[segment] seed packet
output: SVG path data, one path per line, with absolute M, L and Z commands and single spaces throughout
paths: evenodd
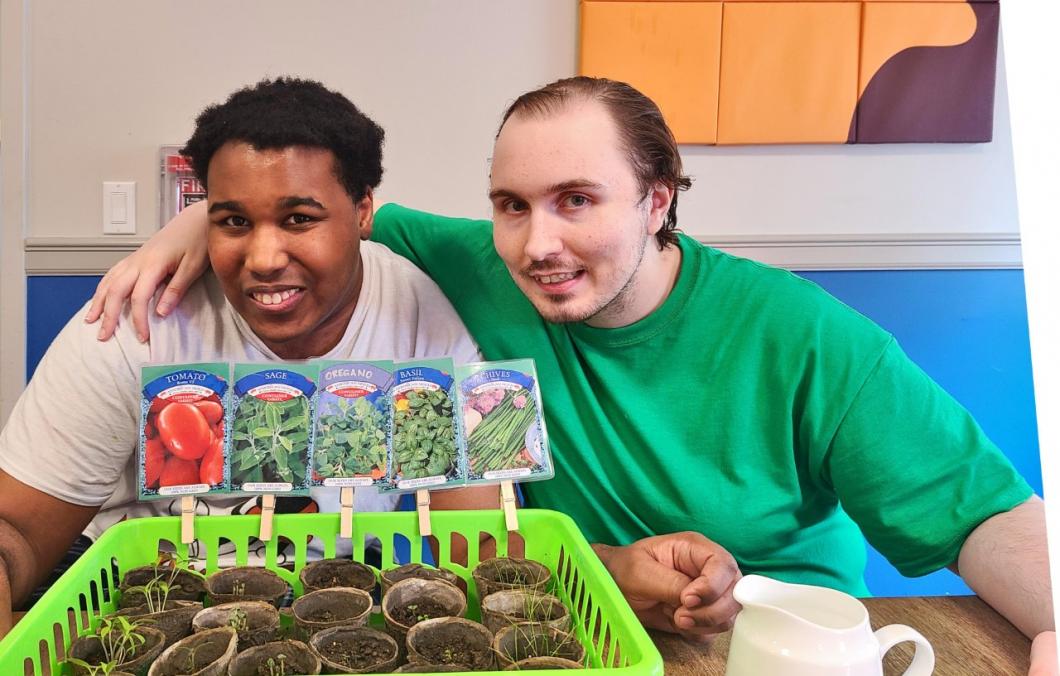
M 394 380 L 390 395 L 391 417 L 391 446 L 388 465 L 389 484 L 383 490 L 410 490 L 430 487 L 439 488 L 459 486 L 464 484 L 464 465 L 455 417 L 455 385 L 452 359 L 439 359 L 404 362 L 395 365 Z
M 393 361 L 350 362 L 321 361 L 314 425 L 312 486 L 368 486 L 386 481 L 389 417 L 388 395 L 393 377 Z
M 229 370 L 227 363 L 193 363 L 141 367 L 141 416 L 138 455 L 138 497 L 143 500 L 179 495 L 225 493 L 229 486 L 226 447 L 226 414 L 228 406 Z
M 555 475 L 545 428 L 535 366 L 532 359 L 474 363 L 457 368 L 463 437 L 466 450 L 469 484 L 486 483 L 509 479 L 522 482 L 549 479 Z
M 284 362 L 280 363 L 237 363 L 234 367 L 234 393 L 231 442 L 231 481 L 233 490 L 248 493 L 264 493 L 307 494 L 309 487 L 309 465 L 312 441 L 311 431 L 318 367 L 313 364 Z

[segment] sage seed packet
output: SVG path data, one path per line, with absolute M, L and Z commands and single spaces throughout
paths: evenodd
M 312 426 L 318 368 L 315 364 L 279 362 L 275 363 L 238 363 L 234 365 L 234 396 L 230 458 L 232 490 L 246 493 L 280 493 L 307 496 L 310 483 L 309 466 L 312 442 Z
M 464 485 L 464 465 L 456 422 L 454 369 L 452 359 L 439 359 L 403 362 L 395 365 L 394 378 L 390 393 L 391 419 L 391 446 L 388 464 L 389 483 L 382 489 L 404 491 L 430 487 L 434 489 Z
M 137 458 L 139 499 L 146 500 L 173 496 L 224 493 L 229 489 L 229 476 L 226 452 L 226 423 L 229 404 L 229 367 L 227 363 L 192 363 L 146 366 L 141 369 L 141 405 L 140 428 Z
M 319 361 L 319 388 L 315 411 L 311 486 L 368 486 L 387 483 L 386 468 L 388 445 L 389 411 L 388 393 L 393 379 L 393 361 L 372 361 L 352 362 Z
M 549 479 L 555 475 L 544 421 L 535 365 L 532 359 L 470 363 L 457 368 L 459 399 L 462 411 L 460 416 L 467 459 L 467 476 L 469 484 L 495 483 L 504 480 L 524 482 Z

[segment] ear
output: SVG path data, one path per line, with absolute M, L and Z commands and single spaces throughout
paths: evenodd
M 649 210 L 648 227 L 648 235 L 654 235 L 660 230 L 671 205 L 675 192 L 674 188 L 668 186 L 660 182 L 656 182 L 649 191 L 645 199 L 648 201 Z
M 364 197 L 355 204 L 355 207 L 357 212 L 356 216 L 358 223 L 359 236 L 361 240 L 367 240 L 370 238 L 374 221 L 374 196 L 371 188 L 367 188 Z

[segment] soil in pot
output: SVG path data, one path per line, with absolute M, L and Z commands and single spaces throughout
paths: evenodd
M 322 661 L 324 670 L 329 673 L 383 673 L 391 671 L 397 664 L 399 653 L 399 648 L 396 641 L 386 633 L 370 627 L 349 627 L 342 626 L 324 629 L 314 634 L 309 643 L 310 647 Z
M 453 616 L 449 605 L 429 600 L 421 600 L 392 610 L 391 615 L 399 624 L 409 627 L 425 620 Z
M 144 566 L 131 569 L 125 573 L 119 586 L 120 593 L 119 608 L 128 608 L 147 604 L 147 599 L 143 589 L 135 589 L 139 587 L 147 587 L 156 606 L 160 606 L 163 601 L 192 601 L 201 602 L 205 596 L 206 590 L 204 577 L 192 571 L 160 566 Z M 168 584 L 168 591 L 161 588 L 160 583 Z
M 367 624 L 373 603 L 370 593 L 364 590 L 348 587 L 334 587 L 311 592 L 295 600 L 291 608 L 295 624 L 304 637 L 308 637 L 319 630 L 334 626 L 362 626 Z
M 495 592 L 516 589 L 527 589 L 540 592 L 545 592 L 551 577 L 549 569 L 540 563 L 529 559 L 513 558 L 492 558 L 481 562 L 472 572 L 480 600 Z
M 566 659 L 555 657 L 534 657 L 521 660 L 505 668 L 504 671 L 526 671 L 559 669 L 564 670 L 583 669 L 585 668 L 583 664 Z
M 259 567 L 246 566 L 221 570 L 206 578 L 206 589 L 208 597 L 213 605 L 237 601 L 246 601 L 255 600 L 268 602 L 278 609 L 289 592 L 289 584 L 273 571 Z
M 523 622 L 542 622 L 563 631 L 570 629 L 570 613 L 560 599 L 552 595 L 523 590 L 508 590 L 493 593 L 481 601 L 481 611 L 483 624 L 492 632 L 496 633 L 507 626 Z
M 137 646 L 134 652 L 117 664 L 117 669 L 134 674 L 146 673 L 148 666 L 162 652 L 165 639 L 165 635 L 159 630 L 144 626 L 137 626 L 134 631 L 146 640 Z M 108 655 L 103 643 L 98 635 L 93 634 L 76 639 L 69 648 L 68 657 L 77 659 L 93 666 L 97 666 L 114 658 Z M 72 671 L 75 676 L 89 675 L 89 670 L 74 663 Z
M 403 635 L 412 626 L 421 621 L 441 617 L 462 617 L 466 610 L 466 601 L 462 592 L 454 586 L 441 580 L 407 579 L 393 585 L 384 597 L 382 605 L 384 618 L 388 626 L 400 630 Z
M 305 593 L 333 587 L 352 587 L 372 593 L 376 585 L 376 573 L 372 568 L 362 563 L 345 559 L 328 559 L 307 564 L 299 573 L 299 579 L 302 583 Z
M 573 634 L 558 630 L 553 627 L 539 623 L 522 623 L 503 628 L 494 636 L 493 649 L 501 666 L 506 667 L 515 662 L 532 657 L 558 657 L 581 663 L 585 656 L 585 649 Z
M 199 602 L 183 601 L 167 601 L 162 610 L 154 612 L 146 605 L 123 609 L 114 614 L 136 619 L 148 624 L 154 628 L 161 630 L 166 636 L 164 648 L 168 648 L 178 641 L 192 634 L 192 618 L 203 609 L 203 604 Z
M 224 676 L 227 672 L 228 666 L 237 652 L 237 635 L 232 627 L 223 627 L 198 633 L 181 640 L 165 650 L 152 665 L 148 676 Z
M 421 621 L 409 630 L 407 638 L 408 657 L 410 662 L 424 664 L 458 664 L 469 665 L 472 670 L 487 670 L 493 666 L 494 656 L 491 647 L 493 634 L 481 624 L 462 618 L 450 617 Z
M 274 640 L 279 634 L 281 621 L 279 611 L 270 604 L 262 601 L 247 601 L 243 602 L 234 602 L 206 608 L 198 613 L 191 622 L 194 632 L 229 626 L 237 630 L 238 642 L 237 650 L 241 651 Z
M 273 642 L 251 648 L 238 654 L 229 665 L 229 676 L 283 676 L 319 674 L 321 669 L 321 663 L 318 657 L 311 651 L 307 645 L 299 641 L 286 640 Z
M 448 665 L 426 664 L 406 664 L 397 669 L 392 673 L 438 673 L 461 672 L 470 671 L 470 666 L 453 664 Z
M 419 563 L 410 563 L 398 567 L 382 571 L 380 575 L 382 589 L 385 594 L 393 584 L 402 580 L 411 578 L 426 579 L 439 579 L 450 583 L 459 588 L 461 580 L 456 574 L 448 570 L 429 567 Z

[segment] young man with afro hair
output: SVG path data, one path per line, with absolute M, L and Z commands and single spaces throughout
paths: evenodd
M 400 359 L 452 356 L 458 363 L 477 360 L 478 350 L 446 298 L 424 273 L 380 244 L 368 241 L 374 218 L 373 191 L 381 181 L 383 130 L 340 94 L 309 81 L 281 78 L 244 89 L 200 113 L 193 136 L 183 150 L 206 188 L 209 218 L 207 249 L 214 273 L 194 284 L 168 321 L 150 320 L 150 339 L 135 335 L 133 321 L 123 321 L 112 339 L 102 343 L 79 311 L 54 340 L 0 434 L 0 637 L 11 627 L 11 608 L 20 606 L 68 551 L 79 552 L 112 523 L 131 517 L 173 514 L 176 506 L 165 500 L 137 503 L 135 452 L 138 431 L 140 367 L 146 364 L 323 358 Z M 393 510 L 397 498 L 357 489 L 354 502 L 357 510 Z M 247 511 L 247 498 L 200 500 L 200 509 L 212 514 Z M 323 511 L 338 511 L 337 489 L 314 489 L 313 499 Z

